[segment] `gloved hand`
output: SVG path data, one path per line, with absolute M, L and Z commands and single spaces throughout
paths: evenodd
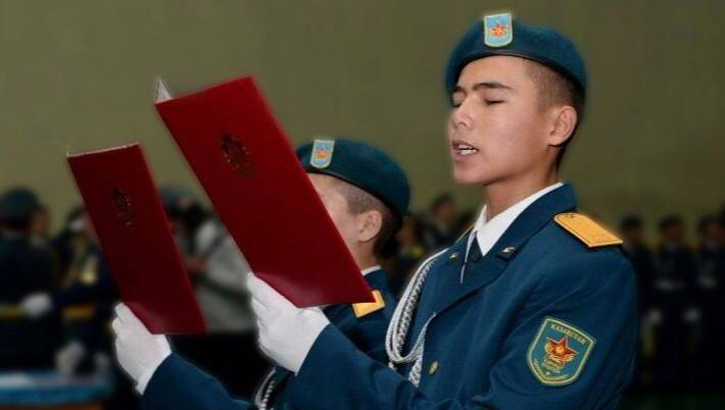
M 171 349 L 165 335 L 152 335 L 144 325 L 125 304 L 120 303 L 115 310 L 116 316 L 112 322 L 112 327 L 115 334 L 115 344 L 117 360 L 126 373 L 137 383 L 136 388 L 139 393 L 143 393 L 154 372 L 171 353 Z
M 63 375 L 70 376 L 74 374 L 76 369 L 86 354 L 86 349 L 79 341 L 72 341 L 56 352 L 55 359 L 56 370 Z
M 49 294 L 45 293 L 35 293 L 26 297 L 20 302 L 19 307 L 23 314 L 32 319 L 38 318 L 50 312 L 53 308 L 52 301 Z
M 330 322 L 319 308 L 298 308 L 263 281 L 250 273 L 247 278 L 247 286 L 252 296 L 251 301 L 252 307 L 256 315 L 259 332 L 259 345 L 263 352 L 273 360 L 283 367 L 295 373 L 299 371 L 306 357 L 318 336 Z

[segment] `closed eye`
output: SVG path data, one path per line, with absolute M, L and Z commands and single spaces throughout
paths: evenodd
M 505 102 L 505 100 L 492 100 L 486 99 L 484 100 L 486 104 L 486 105 L 490 105 L 499 104 Z

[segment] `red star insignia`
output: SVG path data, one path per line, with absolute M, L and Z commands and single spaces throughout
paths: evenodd
M 491 28 L 492 35 L 496 37 L 500 37 L 506 34 L 506 26 L 503 25 L 499 23 L 495 25 L 495 26 Z
M 545 349 L 550 358 L 559 364 L 562 365 L 572 360 L 579 353 L 568 346 L 568 339 L 565 335 L 564 337 L 557 341 L 547 337 L 547 342 Z

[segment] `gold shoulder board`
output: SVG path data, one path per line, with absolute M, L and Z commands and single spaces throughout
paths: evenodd
M 584 215 L 576 213 L 562 213 L 555 216 L 555 222 L 561 226 L 584 243 L 590 248 L 611 245 L 621 244 L 622 240 L 610 232 L 588 217 Z
M 385 303 L 379 290 L 373 290 L 372 293 L 375 299 L 375 302 L 363 303 L 357 303 L 352 305 L 355 315 L 358 318 L 362 317 L 379 310 L 385 306 Z

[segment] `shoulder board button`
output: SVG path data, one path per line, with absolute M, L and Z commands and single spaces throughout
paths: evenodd
M 604 246 L 622 244 L 622 240 L 585 215 L 569 212 L 571 213 L 562 213 L 555 216 L 554 220 L 559 225 L 583 242 L 590 248 Z
M 362 317 L 379 310 L 385 307 L 385 303 L 379 290 L 373 290 L 372 293 L 375 299 L 375 302 L 363 303 L 357 303 L 352 305 L 355 315 L 358 319 Z

